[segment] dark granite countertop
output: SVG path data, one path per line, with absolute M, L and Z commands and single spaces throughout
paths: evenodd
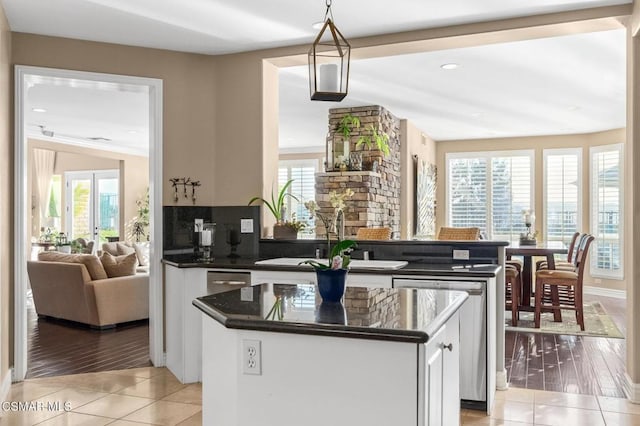
M 227 328 L 301 334 L 319 335 L 412 343 L 425 343 L 459 308 L 468 296 L 466 292 L 445 290 L 411 289 L 395 289 L 347 287 L 343 303 L 333 304 L 321 303 L 314 285 L 299 285 L 263 284 L 197 298 L 192 304 Z M 266 318 L 276 303 L 281 303 L 282 318 Z
M 460 263 L 432 263 L 410 262 L 401 269 L 370 269 L 366 268 L 350 269 L 350 273 L 400 275 L 453 275 L 461 277 L 473 277 L 488 278 L 495 277 L 500 270 L 500 266 L 496 264 Z M 253 270 L 270 270 L 287 272 L 296 271 L 312 271 L 311 267 L 306 265 L 296 266 L 266 265 L 256 265 L 255 262 L 263 259 L 257 258 L 229 258 L 223 257 L 204 262 L 197 259 L 191 254 L 183 254 L 179 255 L 165 255 L 163 262 L 168 265 L 180 268 L 238 269 Z

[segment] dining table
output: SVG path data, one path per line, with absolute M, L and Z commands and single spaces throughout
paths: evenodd
M 522 280 L 521 299 L 519 305 L 519 309 L 525 311 L 531 311 L 535 308 L 531 305 L 533 274 L 533 262 L 532 257 L 537 256 L 546 257 L 549 269 L 555 269 L 555 254 L 568 254 L 568 249 L 564 243 L 560 241 L 537 241 L 536 244 L 521 244 L 517 241 L 511 243 L 506 248 L 506 256 L 508 260 L 515 256 L 521 256 L 523 259 L 523 265 L 521 274 Z

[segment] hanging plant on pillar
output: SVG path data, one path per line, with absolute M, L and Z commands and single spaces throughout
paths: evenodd
M 390 154 L 390 148 L 389 143 L 390 137 L 386 132 L 382 131 L 370 124 L 364 128 L 366 133 L 360 136 L 356 144 L 356 149 L 363 145 L 370 150 L 376 150 L 382 153 L 382 155 L 374 155 L 373 153 L 369 156 L 370 160 L 368 161 L 363 161 L 363 164 L 367 170 L 377 171 L 376 161 L 379 166 L 382 161 L 382 159 Z

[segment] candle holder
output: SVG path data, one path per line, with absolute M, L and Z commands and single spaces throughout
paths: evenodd
M 236 258 L 241 257 L 236 253 L 238 245 L 241 243 L 241 236 L 240 231 L 236 225 L 227 224 L 226 229 L 226 241 L 230 246 L 230 252 L 226 257 L 232 258 Z
M 200 253 L 200 259 L 203 261 L 208 261 L 212 259 L 212 247 L 214 246 L 215 234 L 215 223 L 204 223 L 201 231 L 198 233 Z
M 523 221 L 527 229 L 526 234 L 520 234 L 520 241 L 519 241 L 521 245 L 533 245 L 537 244 L 536 237 L 536 231 L 532 232 L 532 227 L 535 220 L 535 216 L 531 210 L 527 209 L 522 211 Z

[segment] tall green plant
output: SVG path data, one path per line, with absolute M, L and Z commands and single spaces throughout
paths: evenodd
M 358 147 L 363 144 L 365 144 L 369 150 L 375 144 L 378 149 L 383 152 L 385 156 L 390 155 L 389 140 L 389 135 L 383 131 L 380 131 L 370 124 L 366 128 L 370 134 L 360 136 L 355 146 Z
M 283 215 L 284 213 L 284 202 L 286 197 L 289 197 L 299 201 L 297 197 L 287 192 L 288 188 L 292 185 L 293 179 L 287 181 L 283 187 L 281 188 L 276 197 L 272 188 L 271 197 L 271 201 L 266 200 L 261 197 L 254 197 L 249 201 L 248 205 L 250 205 L 257 201 L 261 201 L 267 206 L 274 216 L 277 222 L 282 222 L 284 219 Z
M 350 114 L 345 115 L 340 121 L 336 130 L 336 132 L 342 135 L 345 140 L 348 140 L 350 136 L 352 131 L 356 128 L 360 128 L 361 123 L 358 117 L 354 116 Z

